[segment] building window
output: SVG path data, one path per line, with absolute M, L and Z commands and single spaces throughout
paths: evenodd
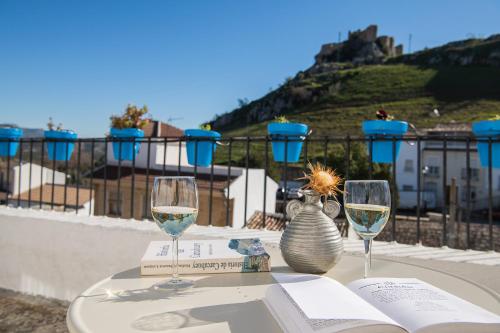
M 438 166 L 428 166 L 427 173 L 427 175 L 432 176 L 438 177 L 440 174 L 440 167 Z
M 467 195 L 467 187 L 462 187 L 461 196 L 462 201 L 466 202 L 467 201 L 475 201 L 476 199 L 476 188 L 475 186 L 471 186 L 470 191 L 470 197 L 468 200 Z
M 479 177 L 480 169 L 478 168 L 471 168 L 470 170 L 471 180 L 478 181 L 479 181 Z M 461 178 L 465 180 L 467 179 L 467 170 L 466 168 L 462 168 L 461 171 Z
M 433 182 L 425 182 L 424 185 L 424 191 L 435 192 L 437 192 L 437 183 Z
M 414 169 L 413 160 L 409 159 L 406 159 L 404 165 L 404 172 L 408 172 L 413 173 L 414 171 Z
M 413 191 L 413 185 L 403 185 L 402 190 L 405 191 Z
M 119 197 L 117 192 L 111 191 L 112 192 L 108 192 L 108 196 L 107 200 L 108 204 L 108 215 L 115 216 L 121 216 L 122 197 L 122 193 L 120 193 Z

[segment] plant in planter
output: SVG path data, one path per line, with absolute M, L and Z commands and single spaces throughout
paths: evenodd
M 275 162 L 284 162 L 285 160 L 289 163 L 294 163 L 299 161 L 303 143 L 303 141 L 308 134 L 308 127 L 306 124 L 289 122 L 284 115 L 275 118 L 275 121 L 268 124 L 268 134 L 270 135 L 272 142 L 272 149 Z
M 221 138 L 221 134 L 215 131 L 212 131 L 210 124 L 202 124 L 199 129 L 186 129 L 184 133 L 187 139 L 186 142 L 187 155 L 189 164 L 203 167 L 207 167 L 211 165 L 214 154 L 216 150 L 216 141 Z M 201 140 L 197 139 L 193 140 L 193 138 L 210 138 L 210 140 Z
M 44 131 L 44 135 L 45 139 L 47 139 L 46 143 L 47 147 L 47 152 L 49 160 L 63 161 L 70 160 L 74 149 L 74 142 L 77 137 L 76 133 L 70 130 L 65 130 L 62 128 L 62 124 L 54 125 L 52 118 L 49 118 L 49 122 L 47 124 L 48 130 Z
M 9 156 L 12 157 L 16 155 L 19 143 L 19 139 L 23 136 L 23 130 L 19 128 L 15 127 L 0 127 L 0 156 L 5 157 Z
M 285 262 L 297 272 L 308 273 L 324 273 L 334 266 L 341 258 L 343 251 L 343 243 L 341 235 L 333 219 L 340 213 L 340 205 L 336 199 L 342 179 L 333 170 L 318 163 L 314 165 L 308 163 L 309 173 L 303 178 L 309 182 L 302 191 L 305 201 L 292 200 L 287 204 L 286 211 L 291 220 L 282 235 L 280 242 L 280 248 Z M 327 200 L 331 196 L 335 200 Z M 324 199 L 322 204 L 321 197 Z
M 400 150 L 401 140 L 397 140 L 395 146 L 395 152 L 393 149 L 393 140 L 375 140 L 378 138 L 402 138 L 407 131 L 409 124 L 404 121 L 396 121 L 381 108 L 381 109 L 376 112 L 377 120 L 371 120 L 363 121 L 362 128 L 365 135 L 373 139 L 372 144 L 372 155 L 371 157 L 373 162 L 382 163 L 393 163 L 393 155 L 394 153 L 397 160 Z
M 482 167 L 489 167 L 489 139 L 500 138 L 500 114 L 487 120 L 475 122 L 472 125 L 472 130 L 474 134 L 478 140 L 477 144 L 480 161 Z M 492 142 L 491 145 L 492 155 L 491 159 L 492 167 L 496 168 L 500 168 L 500 142 Z
M 148 110 L 145 104 L 141 109 L 134 105 L 128 105 L 123 115 L 119 116 L 111 116 L 111 123 L 110 136 L 113 140 L 113 155 L 116 160 L 133 160 L 140 150 L 141 142 L 135 139 L 144 137 L 144 132 L 142 129 L 152 120 L 146 117 Z

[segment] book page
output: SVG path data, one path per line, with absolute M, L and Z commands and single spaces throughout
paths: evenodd
M 372 305 L 386 314 L 411 332 L 416 332 L 421 329 L 435 325 L 447 323 L 454 327 L 461 327 L 454 325 L 460 323 L 471 323 L 500 324 L 500 317 L 438 288 L 417 279 L 410 278 L 406 279 L 390 278 L 370 278 L 354 281 L 346 286 Z
M 284 332 L 317 333 L 350 332 L 355 333 L 359 332 L 382 333 L 401 333 L 408 332 L 400 327 L 377 321 L 370 321 L 355 319 L 309 319 L 297 304 L 284 290 L 278 283 L 268 288 L 264 302 Z
M 384 322 L 395 325 L 399 325 L 386 315 L 369 304 L 340 283 L 330 278 L 313 275 L 274 273 L 272 275 L 286 293 L 297 305 L 308 319 L 343 319 L 375 321 Z

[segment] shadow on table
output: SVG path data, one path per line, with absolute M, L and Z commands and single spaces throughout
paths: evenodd
M 112 279 L 132 279 L 139 278 L 141 277 L 140 268 L 141 267 L 136 267 L 131 269 L 114 274 L 111 278 Z
M 146 331 L 158 331 L 172 329 L 177 329 L 191 327 L 200 327 L 215 324 L 222 324 L 227 323 L 231 332 L 281 332 L 280 328 L 262 301 L 258 300 L 241 303 L 208 306 L 169 312 L 159 313 L 141 317 L 132 322 L 131 326 L 135 329 Z M 211 328 L 212 328 L 207 327 L 208 332 Z
M 148 288 L 143 288 L 124 290 L 107 290 L 104 297 L 99 301 L 102 302 L 118 303 L 127 302 L 136 302 L 171 299 L 192 295 L 198 292 L 194 288 L 181 289 L 171 289 L 173 290 L 158 289 L 152 286 Z
M 208 287 L 221 287 L 244 286 L 250 286 L 271 284 L 275 282 L 270 273 L 264 272 L 259 273 L 237 273 L 215 274 L 200 274 L 201 278 L 195 281 L 195 288 Z M 123 279 L 150 278 L 147 276 L 141 276 L 140 271 L 140 267 L 136 267 L 116 274 L 111 277 L 111 279 Z M 287 266 L 282 266 L 278 267 L 273 267 L 272 272 L 288 273 L 293 271 Z M 153 278 L 158 278 L 158 276 L 153 276 Z M 166 280 L 169 276 L 165 276 Z
M 216 274 L 206 274 L 202 279 L 195 281 L 195 288 L 210 287 L 229 287 L 252 286 L 272 284 L 276 282 L 270 273 L 266 272 L 262 272 L 258 273 L 238 273 Z M 291 272 L 290 267 L 273 267 L 272 272 Z

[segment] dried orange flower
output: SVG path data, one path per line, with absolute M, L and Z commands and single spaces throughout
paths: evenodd
M 338 187 L 342 181 L 342 178 L 336 174 L 335 170 L 328 167 L 322 166 L 319 162 L 314 165 L 309 162 L 308 164 L 309 174 L 305 173 L 302 179 L 306 179 L 309 183 L 304 186 L 304 189 L 309 189 L 313 190 L 321 195 L 328 196 L 334 196 L 341 191 Z

